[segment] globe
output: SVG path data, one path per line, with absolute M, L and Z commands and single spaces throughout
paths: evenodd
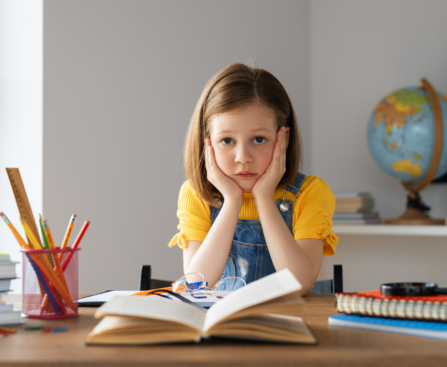
M 418 87 L 407 87 L 392 92 L 379 102 L 374 109 L 370 117 L 367 129 L 367 137 L 369 149 L 375 161 L 385 172 L 399 180 L 413 184 L 418 184 L 424 179 L 430 167 L 434 151 L 435 137 L 435 119 L 429 94 Z M 443 123 L 443 132 L 441 156 L 434 178 L 435 179 L 447 173 L 447 96 L 434 90 L 439 99 Z

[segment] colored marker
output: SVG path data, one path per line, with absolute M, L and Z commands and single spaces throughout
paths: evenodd
M 27 331 L 42 330 L 47 328 L 44 326 L 33 326 L 29 327 L 26 327 L 23 329 Z
M 52 328 L 51 333 L 55 333 L 64 332 L 69 330 L 68 327 L 63 327 L 59 328 L 53 329 Z

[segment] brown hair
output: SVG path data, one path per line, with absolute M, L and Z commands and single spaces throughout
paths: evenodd
M 219 191 L 208 181 L 205 163 L 205 140 L 209 135 L 210 121 L 217 115 L 222 114 L 252 103 L 259 103 L 268 107 L 274 111 L 278 129 L 284 125 L 290 128 L 288 147 L 286 153 L 286 171 L 279 183 L 282 187 L 293 183 L 301 165 L 301 141 L 297 125 L 297 119 L 288 94 L 280 82 L 268 71 L 251 67 L 240 63 L 236 63 L 228 66 L 210 79 L 200 97 L 190 122 L 185 142 L 184 159 L 186 177 L 201 198 L 210 205 L 216 205 L 216 196 L 220 196 Z

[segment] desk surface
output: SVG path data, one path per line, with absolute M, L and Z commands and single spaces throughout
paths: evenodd
M 29 366 L 135 366 L 143 365 L 182 366 L 236 365 L 253 366 L 295 366 L 299 365 L 312 366 L 341 365 L 346 366 L 447 366 L 447 342 L 433 339 L 330 326 L 327 320 L 329 315 L 335 314 L 334 296 L 329 294 L 313 294 L 305 297 L 305 304 L 295 313 L 304 319 L 319 341 L 319 345 L 313 346 L 224 341 L 214 341 L 207 344 L 188 344 L 126 347 L 86 346 L 84 342 L 87 335 L 98 322 L 93 316 L 95 308 L 80 308 L 80 317 L 63 320 L 46 320 L 26 319 L 26 326 L 43 325 L 54 328 L 65 326 L 70 327 L 68 332 L 54 334 L 26 331 L 20 326 L 17 334 L 0 339 L 0 365 Z M 20 295 L 10 295 L 5 297 L 7 302 L 13 302 L 20 307 Z

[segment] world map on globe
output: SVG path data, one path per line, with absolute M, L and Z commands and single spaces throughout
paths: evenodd
M 435 138 L 435 124 L 434 113 L 430 102 L 430 98 L 427 92 L 416 87 L 407 87 L 393 92 L 380 101 L 374 109 L 369 120 L 367 131 L 367 136 L 369 149 L 377 164 L 386 172 L 397 179 L 414 184 L 421 182 L 429 169 L 433 153 Z M 438 178 L 447 172 L 447 96 L 437 92 L 441 107 L 443 122 L 443 144 L 440 161 L 434 179 Z

